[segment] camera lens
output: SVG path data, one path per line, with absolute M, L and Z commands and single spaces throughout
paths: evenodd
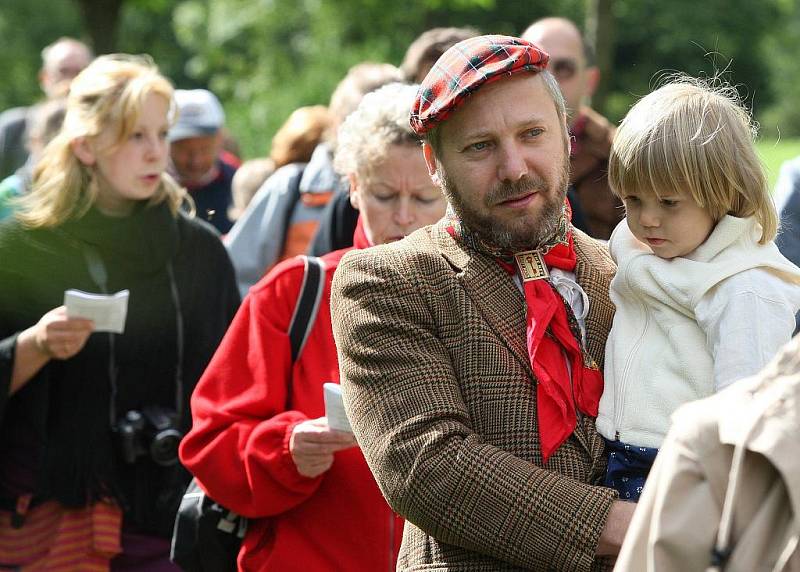
M 181 438 L 181 433 L 174 429 L 168 429 L 158 432 L 153 438 L 150 447 L 150 452 L 152 460 L 157 464 L 163 466 L 171 466 L 178 462 L 178 448 Z

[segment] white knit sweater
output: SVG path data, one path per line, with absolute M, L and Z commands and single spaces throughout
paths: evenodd
M 707 240 L 687 257 L 668 260 L 655 256 L 649 247 L 635 239 L 624 220 L 615 229 L 609 243 L 612 256 L 618 264 L 618 271 L 611 284 L 610 298 L 616 306 L 616 313 L 606 347 L 604 392 L 600 402 L 597 428 L 604 437 L 637 446 L 660 447 L 669 426 L 670 416 L 681 404 L 710 395 L 723 386 L 759 371 L 790 338 L 794 327 L 794 315 L 800 307 L 800 269 L 783 257 L 772 242 L 759 246 L 760 226 L 753 220 L 726 216 L 717 225 Z

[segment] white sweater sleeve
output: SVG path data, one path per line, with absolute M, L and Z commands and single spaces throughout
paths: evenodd
M 800 286 L 790 284 L 763 269 L 755 268 L 729 277 L 704 295 L 695 308 L 696 321 L 706 333 L 707 343 L 714 360 L 714 387 L 717 392 L 737 380 L 753 375 L 762 369 L 791 338 L 795 325 L 795 314 L 800 308 Z

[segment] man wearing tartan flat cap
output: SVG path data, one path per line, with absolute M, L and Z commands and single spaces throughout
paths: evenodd
M 503 36 L 480 36 L 457 43 L 438 60 L 421 85 L 411 113 L 411 126 L 424 141 L 422 149 L 432 179 L 444 190 L 451 207 L 446 218 L 395 243 L 348 254 L 339 264 L 332 290 L 333 322 L 348 415 L 371 470 L 391 506 L 408 521 L 398 563 L 398 570 L 439 569 L 466 571 L 513 570 L 599 570 L 609 567 L 627 528 L 634 506 L 617 500 L 615 491 L 599 486 L 605 466 L 602 441 L 593 426 L 602 386 L 604 347 L 614 309 L 607 292 L 615 268 L 604 247 L 571 226 L 566 193 L 569 170 L 569 142 L 564 101 L 554 77 L 546 70 L 548 54 L 522 39 Z

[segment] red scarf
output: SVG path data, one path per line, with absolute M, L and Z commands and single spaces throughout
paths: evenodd
M 353 241 L 353 247 L 356 249 L 364 249 L 373 246 L 367 237 L 364 229 L 361 216 L 359 216 L 357 220 L 357 225 L 354 232 Z
M 537 384 L 537 415 L 543 461 L 547 462 L 549 458 L 572 433 L 577 425 L 577 411 L 595 417 L 603 387 L 602 375 L 594 361 L 583 350 L 578 338 L 580 334 L 575 318 L 549 279 L 522 280 L 526 304 L 527 345 L 530 362 Z M 577 263 L 571 229 L 567 224 L 566 237 L 547 250 L 543 257 L 547 268 L 556 268 L 573 272 Z M 510 274 L 522 273 L 520 268 L 510 262 L 497 258 L 498 263 Z M 455 237 L 457 232 L 453 226 L 447 229 Z M 566 221 L 570 219 L 570 210 L 565 208 Z M 568 359 L 571 367 L 572 379 L 567 364 Z

